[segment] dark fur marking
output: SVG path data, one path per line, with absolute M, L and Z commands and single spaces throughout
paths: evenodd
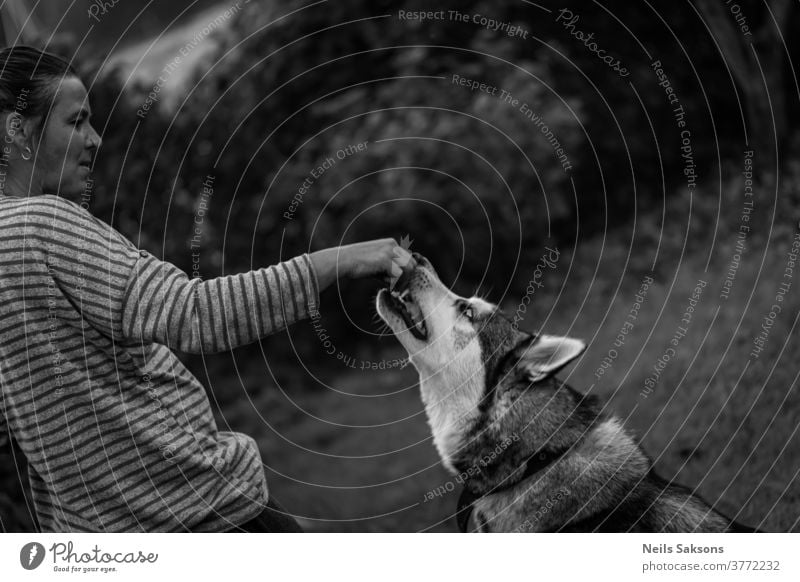
M 503 377 L 518 364 L 520 358 L 529 345 L 536 340 L 535 336 L 524 337 L 511 349 L 502 354 L 502 347 L 503 341 L 498 342 L 497 338 L 501 334 L 491 333 L 484 333 L 485 328 L 481 328 L 478 337 L 486 371 L 485 386 L 485 391 L 479 403 L 478 408 L 481 413 L 485 413 L 493 404 L 495 394 Z M 506 333 L 501 335 L 506 342 L 510 339 Z M 490 328 L 493 333 L 495 330 Z
M 658 498 L 675 499 L 676 491 L 688 499 L 701 503 L 707 507 L 710 514 L 719 516 L 724 520 L 729 522 L 728 531 L 739 533 L 761 533 L 761 530 L 749 527 L 734 521 L 719 512 L 691 489 L 682 485 L 676 484 L 661 477 L 651 468 L 643 480 L 626 497 L 622 502 L 613 507 L 604 509 L 586 518 L 573 522 L 566 523 L 560 527 L 550 530 L 554 532 L 594 532 L 603 533 L 672 531 L 668 528 L 659 526 L 658 518 L 662 516 L 657 508 Z M 700 526 L 697 531 L 705 531 Z

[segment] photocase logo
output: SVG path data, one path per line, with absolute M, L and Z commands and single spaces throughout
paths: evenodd
M 42 544 L 35 542 L 30 542 L 23 546 L 20 553 L 20 562 L 23 568 L 27 570 L 33 570 L 40 566 L 45 557 L 45 549 Z

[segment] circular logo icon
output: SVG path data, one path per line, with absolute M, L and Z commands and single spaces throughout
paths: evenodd
M 41 565 L 45 557 L 45 549 L 42 544 L 35 542 L 31 542 L 24 545 L 20 553 L 20 562 L 23 568 L 27 570 L 32 570 Z

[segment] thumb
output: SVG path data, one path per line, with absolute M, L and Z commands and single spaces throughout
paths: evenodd
M 383 274 L 383 279 L 388 285 L 391 290 L 402 275 L 403 271 L 401 267 L 392 259 L 389 269 L 385 270 Z
M 393 278 L 397 278 L 397 277 L 401 276 L 403 271 L 401 267 L 397 262 L 393 260 L 391 264 L 391 275 Z

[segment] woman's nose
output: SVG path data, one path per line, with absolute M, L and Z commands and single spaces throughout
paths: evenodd
M 87 142 L 87 147 L 91 149 L 95 149 L 99 148 L 102 142 L 102 138 L 100 136 L 93 127 L 90 126 L 90 131 Z

